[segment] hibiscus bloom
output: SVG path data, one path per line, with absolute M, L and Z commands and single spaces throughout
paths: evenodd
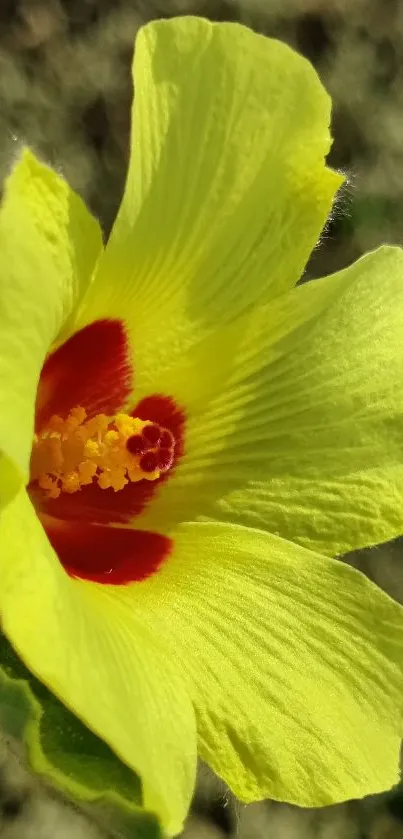
M 332 556 L 393 537 L 403 529 L 402 396 L 403 259 L 399 249 L 383 248 L 333 276 L 295 287 L 329 212 L 342 177 L 327 168 L 329 100 L 311 66 L 284 44 L 263 38 L 238 25 L 181 18 L 148 24 L 137 37 L 131 154 L 124 198 L 105 250 L 98 223 L 60 176 L 25 150 L 7 180 L 0 219 L 0 445 L 1 449 L 0 604 L 3 630 L 26 666 L 141 777 L 145 807 L 157 813 L 168 834 L 179 832 L 193 791 L 197 751 L 244 802 L 268 797 L 313 807 L 384 790 L 397 782 L 403 694 L 403 610 L 359 573 Z

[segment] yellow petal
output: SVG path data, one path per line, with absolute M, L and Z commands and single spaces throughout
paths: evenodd
M 102 246 L 100 229 L 79 198 L 61 177 L 37 160 L 31 152 L 25 150 L 5 183 L 5 191 L 0 213 L 0 452 L 13 462 L 23 476 L 27 478 L 33 430 L 33 418 L 38 378 L 45 357 L 73 309 L 76 302 L 89 280 Z M 4 468 L 9 471 L 8 461 L 3 459 Z
M 142 778 L 144 808 L 157 813 L 168 833 L 179 833 L 189 805 L 195 778 L 196 744 L 194 713 L 180 673 L 173 658 L 167 658 L 162 638 L 143 621 L 136 602 L 141 600 L 141 584 L 132 586 L 132 599 L 129 605 L 119 599 L 119 587 L 96 585 L 68 577 L 50 545 L 25 491 L 21 491 L 5 508 L 0 519 L 0 606 L 3 630 L 26 666 L 96 734 L 105 740 L 118 756 Z
M 211 523 L 186 523 L 177 529 L 174 554 L 157 575 L 146 582 L 143 600 L 144 617 L 164 641 L 186 676 L 196 709 L 200 753 L 243 802 L 269 797 L 303 806 L 321 806 L 384 791 L 399 781 L 399 754 L 403 725 L 403 609 L 355 569 L 253 528 Z M 130 593 L 123 590 L 120 596 L 129 602 Z
M 26 666 L 96 734 L 105 740 L 118 756 L 141 777 L 144 807 L 157 814 L 168 834 L 179 833 L 189 805 L 195 778 L 196 744 L 194 712 L 180 672 L 173 656 L 167 657 L 164 641 L 153 628 L 144 623 L 140 609 L 142 589 L 140 584 L 132 586 L 130 604 L 119 598 L 119 587 L 97 585 L 68 577 L 53 551 L 25 492 L 21 491 L 5 508 L 0 519 L 0 606 L 3 630 Z
M 382 248 L 333 276 L 307 283 L 239 320 L 189 353 L 184 363 L 154 382 L 156 391 L 162 388 L 187 408 L 189 418 L 184 457 L 178 469 L 140 520 L 145 528 L 173 526 L 174 522 L 205 517 L 256 526 L 332 556 L 393 538 L 403 532 L 403 390 L 402 386 L 403 282 L 403 252 L 397 248 Z
M 180 359 L 185 350 L 213 329 L 221 327 L 257 301 L 270 299 L 295 285 L 320 234 L 342 177 L 325 168 L 324 158 L 329 149 L 330 100 L 309 63 L 283 43 L 267 39 L 238 24 L 213 24 L 206 20 L 189 17 L 153 22 L 141 29 L 136 42 L 134 66 L 134 96 L 131 155 L 124 198 L 104 258 L 79 316 L 80 326 L 95 317 L 115 316 L 125 319 L 133 341 L 138 397 L 146 395 L 156 375 Z

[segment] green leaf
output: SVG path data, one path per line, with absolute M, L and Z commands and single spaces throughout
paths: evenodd
M 34 772 L 43 776 L 70 797 L 87 802 L 102 802 L 106 807 L 112 821 L 118 829 L 119 834 L 140 839 L 160 839 L 161 833 L 156 818 L 141 809 L 142 797 L 140 779 L 116 757 L 111 749 L 84 726 L 23 664 L 4 635 L 0 633 L 0 725 L 7 734 L 25 742 L 30 766 Z

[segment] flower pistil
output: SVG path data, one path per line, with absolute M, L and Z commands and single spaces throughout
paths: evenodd
M 112 488 L 115 492 L 121 490 L 129 483 L 143 480 L 154 481 L 172 467 L 175 444 L 173 433 L 158 424 L 119 412 L 113 418 L 101 413 L 87 419 L 87 412 L 82 406 L 75 406 L 64 420 L 60 415 L 53 415 L 46 426 L 39 434 L 35 434 L 31 458 L 31 480 L 36 481 L 49 498 L 57 499 L 62 492 L 75 493 L 83 486 L 96 482 L 100 489 Z

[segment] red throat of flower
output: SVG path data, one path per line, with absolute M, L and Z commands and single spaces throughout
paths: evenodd
M 125 583 L 143 579 L 156 571 L 170 551 L 171 543 L 165 535 L 133 529 L 133 520 L 152 499 L 160 484 L 168 479 L 183 451 L 184 413 L 169 396 L 154 394 L 141 401 L 131 413 L 123 413 L 118 410 L 127 400 L 131 373 L 126 335 L 119 321 L 101 321 L 90 325 L 74 335 L 48 358 L 44 366 L 38 391 L 36 431 L 32 447 L 30 494 L 50 540 L 65 568 L 70 574 L 99 582 Z

